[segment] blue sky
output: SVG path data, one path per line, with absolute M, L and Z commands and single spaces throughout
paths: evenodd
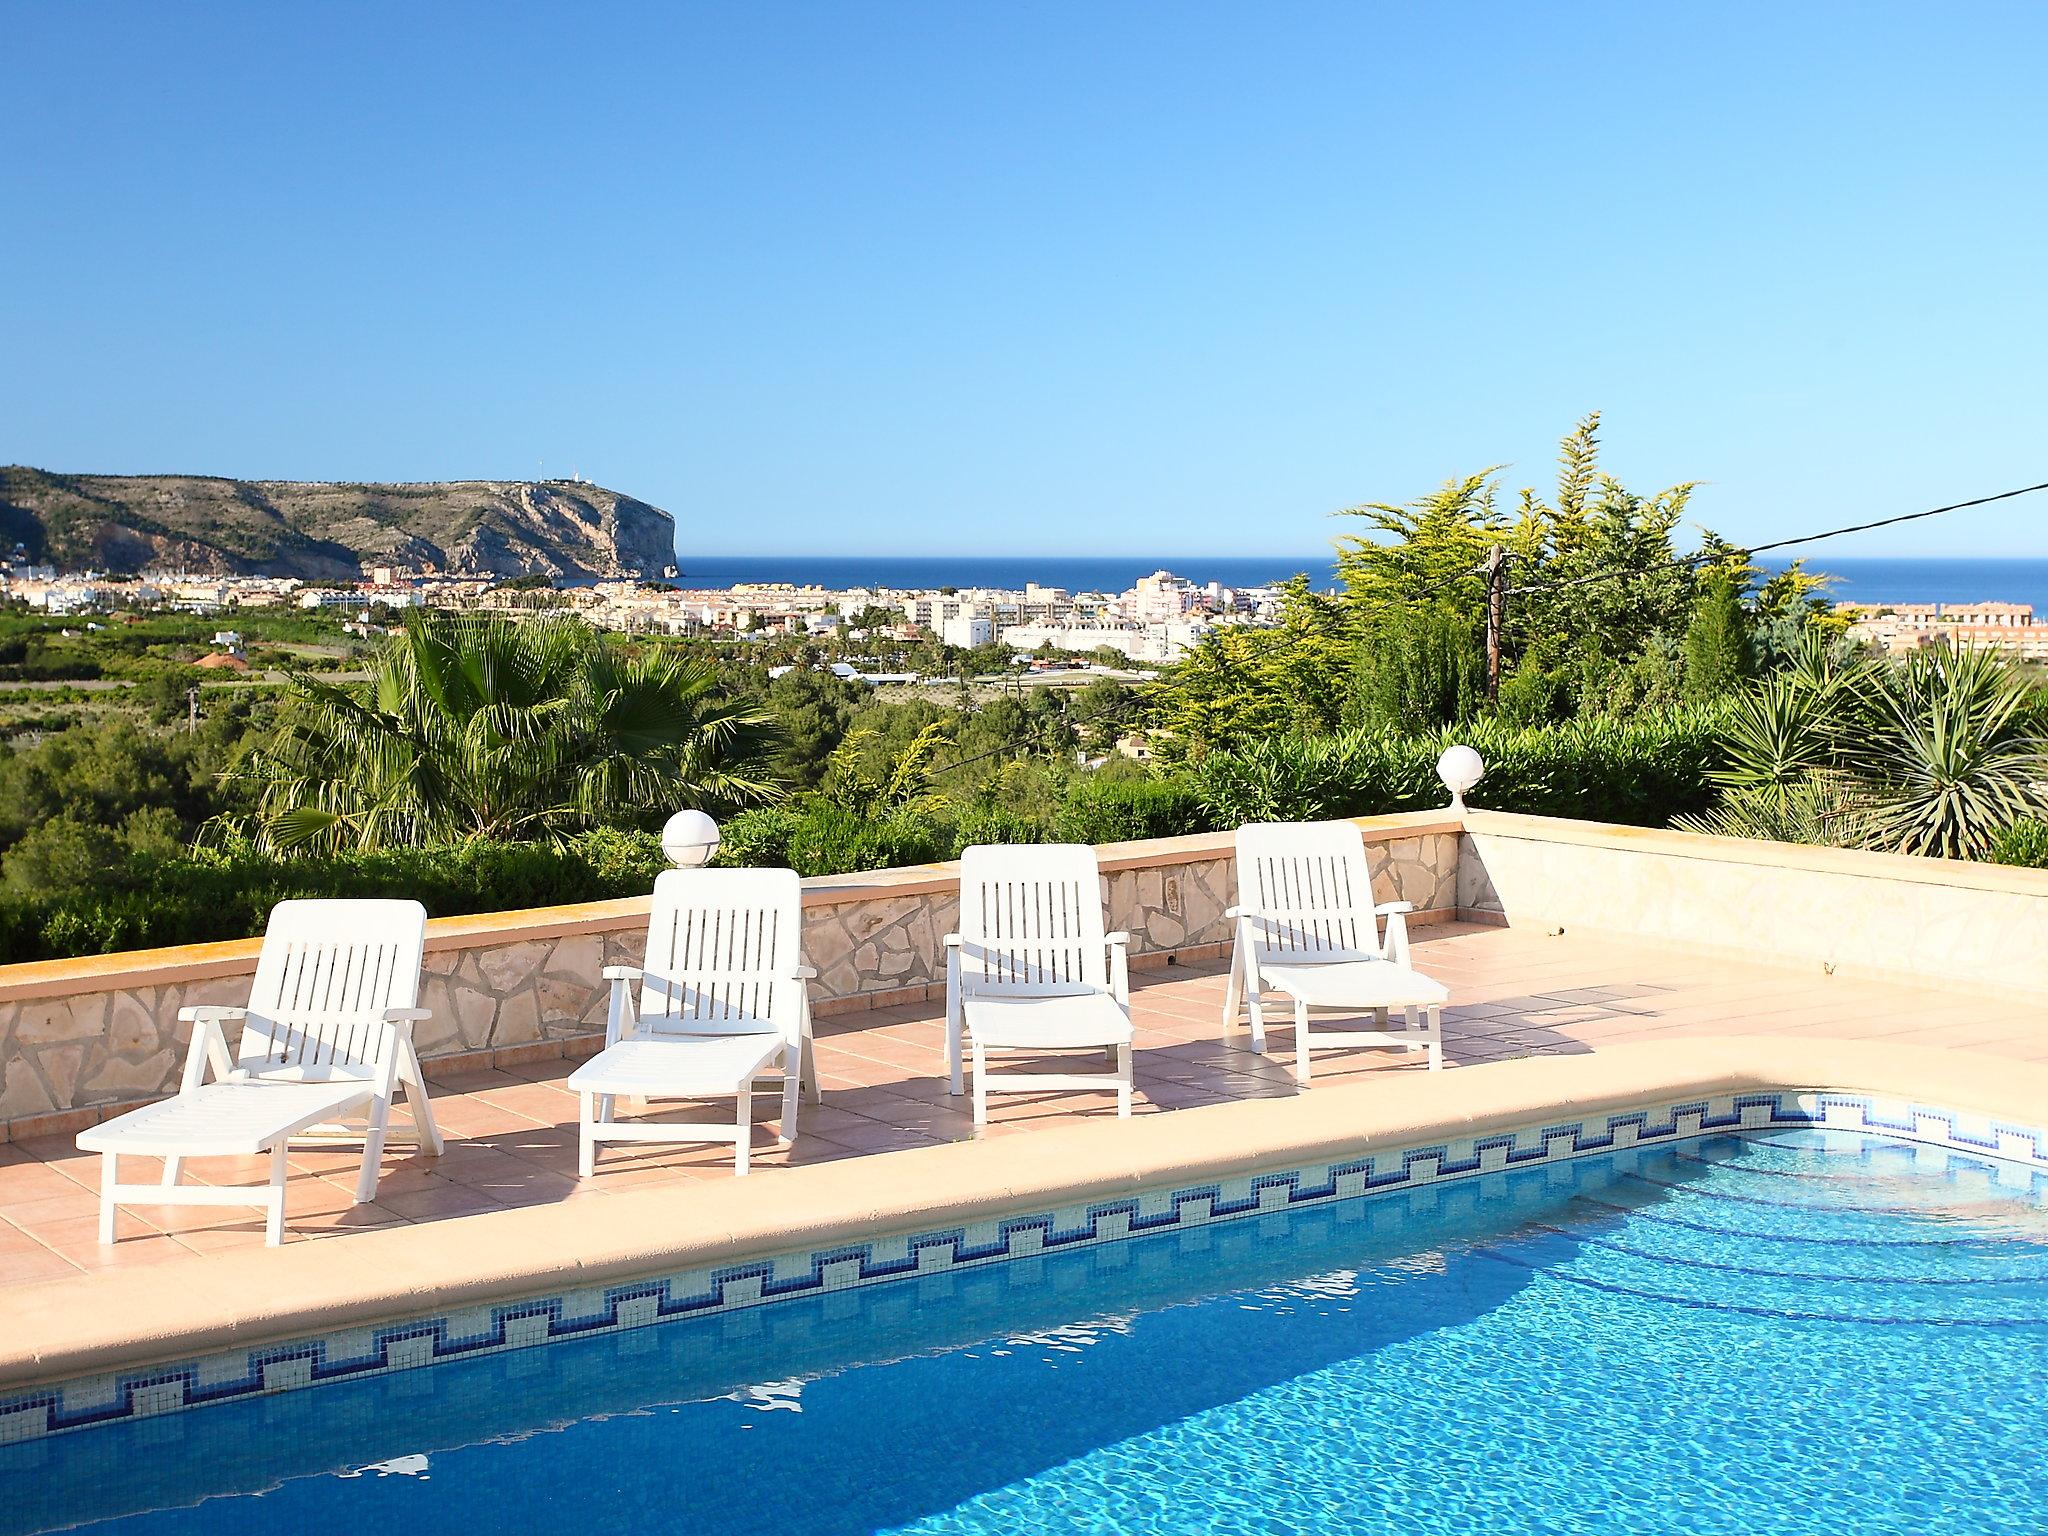
M 686 552 L 1242 553 L 1322 549 L 1335 507 L 1416 496 L 1451 473 L 1512 460 L 1509 485 L 1547 482 L 1555 439 L 1586 408 L 1606 411 L 1609 467 L 1640 489 L 1697 477 L 1701 520 L 1748 542 L 2048 480 L 2048 99 L 2043 5 L 734 4 L 722 6 L 0 4 L 8 104 L 0 115 L 0 458 L 63 469 L 368 480 L 580 473 L 670 508 Z M 2048 554 L 2048 495 L 1824 548 L 1835 554 Z

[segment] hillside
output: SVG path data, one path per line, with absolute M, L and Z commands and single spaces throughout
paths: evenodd
M 196 476 L 69 475 L 10 465 L 0 469 L 0 558 L 20 544 L 32 560 L 65 569 L 130 573 L 148 569 L 346 580 L 377 564 L 462 575 L 656 578 L 675 563 L 672 515 L 637 499 L 581 482 L 466 481 L 402 484 L 246 481 Z

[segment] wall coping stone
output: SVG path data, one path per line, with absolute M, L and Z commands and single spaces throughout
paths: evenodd
M 262 940 L 250 938 L 0 966 L 0 1003 L 168 985 L 253 973 Z M 425 945 L 428 953 L 631 929 L 645 924 L 652 898 L 644 896 L 598 902 L 492 912 L 429 920 Z M 885 898 L 950 892 L 958 886 L 957 861 L 809 878 L 803 882 L 806 910 Z M 1099 845 L 1098 853 L 1103 873 L 1209 861 L 1231 854 L 1234 834 L 1227 832 Z M 1461 831 L 1461 818 L 1448 811 L 1423 811 L 1356 819 L 1370 841 L 1403 841 Z
M 1850 875 L 1862 878 L 2048 898 L 2048 870 L 1910 855 L 1827 848 L 1682 831 L 1468 808 L 1461 827 L 1469 834 L 1680 857 L 1719 863 Z

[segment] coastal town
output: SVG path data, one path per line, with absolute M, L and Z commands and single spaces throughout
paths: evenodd
M 1218 626 L 1276 624 L 1284 590 L 1278 586 L 1235 587 L 1191 581 L 1159 569 L 1120 593 L 1076 591 L 1028 582 L 1021 588 L 908 588 L 750 583 L 694 588 L 664 582 L 612 581 L 557 587 L 540 578 L 453 577 L 388 566 L 370 567 L 357 583 L 309 582 L 295 578 L 155 572 L 133 577 L 73 574 L 19 560 L 0 573 L 0 599 L 53 615 L 150 610 L 212 615 L 267 609 L 340 610 L 352 629 L 384 628 L 411 607 L 484 612 L 565 611 L 612 632 L 735 639 L 862 633 L 904 640 L 933 640 L 965 651 L 999 644 L 1016 652 L 1115 653 L 1129 663 L 1172 665 Z M 2048 623 L 2026 602 L 1969 600 L 1898 603 L 1837 602 L 1849 636 L 1876 651 L 1897 656 L 1939 645 L 1998 652 L 2025 662 L 2048 662 Z
M 257 609 L 340 610 L 356 628 L 385 627 L 406 608 L 430 608 L 482 612 L 568 611 L 613 632 L 725 638 L 792 636 L 826 637 L 847 630 L 937 641 L 966 651 L 998 644 L 1021 652 L 1116 653 L 1130 663 L 1174 663 L 1217 625 L 1276 623 L 1283 590 L 1277 586 L 1239 588 L 1195 583 L 1160 569 L 1121 593 L 1080 592 L 1028 582 L 1022 589 L 969 588 L 909 589 L 758 583 L 692 590 L 665 583 L 613 581 L 557 588 L 542 580 L 450 578 L 389 567 L 371 567 L 359 583 L 322 584 L 290 578 L 153 573 L 131 578 L 62 574 L 51 568 L 17 563 L 0 580 L 0 597 L 52 615 L 148 609 L 216 616 Z

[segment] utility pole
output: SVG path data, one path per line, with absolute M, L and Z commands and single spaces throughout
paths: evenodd
M 1487 582 L 1486 623 L 1485 639 L 1488 700 L 1497 705 L 1500 679 L 1502 653 L 1501 648 L 1506 606 L 1506 589 L 1505 578 L 1506 556 L 1504 548 L 1497 543 L 1489 551 L 1484 568 Z

